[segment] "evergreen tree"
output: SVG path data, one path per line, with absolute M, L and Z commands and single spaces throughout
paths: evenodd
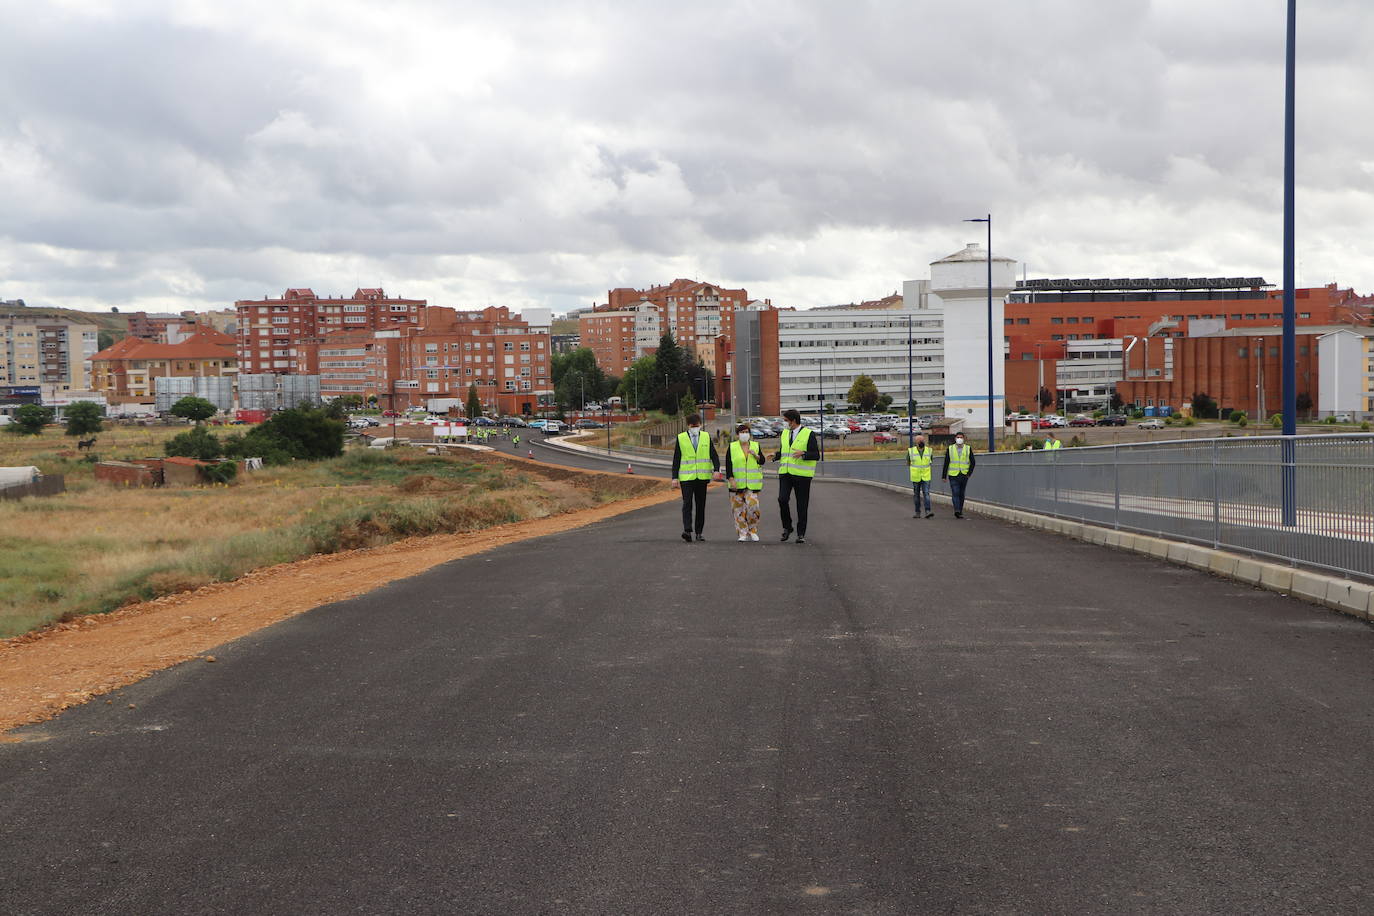
M 661 379 L 655 378 L 656 390 L 656 405 L 670 415 L 678 410 L 680 397 L 688 391 L 687 360 L 686 355 L 669 331 L 661 336 L 658 350 L 656 354 L 657 374 Z
M 880 397 L 880 393 L 873 379 L 867 375 L 859 375 L 854 381 L 847 395 L 848 403 L 857 407 L 862 411 L 867 412 L 872 410 Z
M 35 404 L 26 404 L 18 407 L 11 418 L 11 422 L 5 427 L 6 431 L 18 435 L 41 435 L 45 426 L 53 421 L 55 411 L 51 408 Z
M 65 411 L 66 426 L 65 433 L 69 436 L 79 436 L 101 432 L 104 409 L 98 404 L 88 401 L 79 401 L 71 404 Z
M 471 383 L 467 393 L 466 410 L 466 415 L 469 420 L 474 420 L 482 416 L 482 408 L 477 388 L 475 383 Z

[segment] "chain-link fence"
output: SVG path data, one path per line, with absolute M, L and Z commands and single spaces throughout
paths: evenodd
M 971 500 L 1258 555 L 1363 578 L 1374 578 L 1374 434 L 1294 437 L 1289 449 L 1295 516 L 1285 525 L 1283 506 L 1286 440 L 1282 437 L 1199 439 L 979 455 L 967 496 Z M 821 476 L 863 479 L 910 486 L 904 459 L 877 461 L 826 461 Z M 946 493 L 935 459 L 934 488 Z

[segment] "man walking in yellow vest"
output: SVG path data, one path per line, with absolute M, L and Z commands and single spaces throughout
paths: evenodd
M 976 463 L 971 446 L 966 445 L 963 434 L 959 432 L 954 440 L 954 444 L 948 447 L 945 455 L 942 473 L 942 478 L 948 480 L 950 488 L 955 519 L 962 519 L 966 488 Z
M 931 505 L 930 490 L 932 473 L 931 466 L 933 452 L 926 443 L 923 435 L 917 434 L 912 447 L 908 449 L 908 463 L 915 507 L 913 518 L 921 518 L 922 510 L 922 498 L 924 497 L 925 518 L 930 518 L 934 516 Z
M 1062 444 L 1057 438 L 1055 433 L 1052 430 L 1047 432 L 1047 437 L 1043 445 L 1043 450 L 1053 450 L 1061 448 Z
M 731 495 L 731 501 L 738 542 L 759 541 L 758 527 L 761 515 L 759 497 L 764 482 L 763 467 L 765 460 L 760 444 L 751 441 L 751 429 L 748 424 L 742 423 L 736 427 L 737 440 L 731 442 L 726 452 L 725 463 L 725 476 Z
M 672 466 L 672 476 L 677 479 L 681 490 L 683 531 L 681 536 L 685 542 L 704 541 L 704 516 L 708 486 L 712 477 L 720 469 L 720 459 L 710 436 L 701 429 L 701 416 L 694 414 L 687 417 L 688 430 L 680 433 L 675 444 Z
M 783 412 L 782 417 L 789 427 L 782 432 L 780 449 L 773 457 L 778 462 L 779 488 L 778 500 L 783 531 L 780 540 L 786 543 L 793 533 L 793 521 L 790 509 L 790 497 L 795 491 L 797 515 L 796 531 L 798 544 L 805 543 L 808 515 L 810 489 L 819 456 L 818 437 L 813 431 L 802 426 L 799 412 L 793 408 Z

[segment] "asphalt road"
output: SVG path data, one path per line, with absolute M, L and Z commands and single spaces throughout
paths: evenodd
M 1315 607 L 1146 559 L 981 519 L 912 521 L 904 496 L 847 483 L 817 484 L 808 544 L 776 543 L 776 513 L 767 511 L 764 543 L 736 544 L 720 490 L 712 491 L 706 544 L 681 543 L 675 503 L 478 555 L 283 623 L 217 650 L 219 664 L 188 663 L 22 733 L 28 741 L 0 746 L 0 913 L 11 914 L 150 914 L 1359 913 L 1374 904 L 1366 855 L 1374 809 L 1369 769 L 1374 741 L 1374 629 Z

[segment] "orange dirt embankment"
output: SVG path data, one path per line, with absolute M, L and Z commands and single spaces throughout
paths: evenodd
M 524 521 L 479 531 L 411 539 L 378 547 L 312 557 L 301 561 L 256 570 L 239 579 L 128 606 L 106 615 L 93 615 L 0 642 L 0 734 L 19 725 L 45 720 L 65 709 L 137 681 L 157 671 L 202 655 L 205 651 L 320 605 L 354 597 L 394 580 L 413 576 L 440 564 L 514 542 L 568 530 L 678 497 L 667 481 L 562 469 L 529 461 L 528 472 L 551 481 L 586 485 L 590 476 L 601 478 L 592 485 L 598 492 L 640 493 L 618 501 L 561 515 Z

